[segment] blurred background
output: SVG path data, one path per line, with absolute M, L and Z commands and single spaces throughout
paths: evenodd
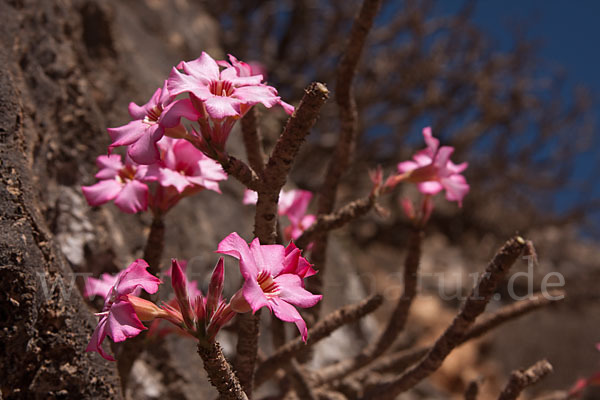
M 428 125 L 444 145 L 455 146 L 454 162 L 469 161 L 466 177 L 472 188 L 461 209 L 438 196 L 423 248 L 422 271 L 432 277 L 442 274 L 445 280 L 425 278 L 400 345 L 428 344 L 448 325 L 460 303 L 441 299 L 438 292 L 466 293 L 473 283 L 468 274 L 483 270 L 486 262 L 509 236 L 517 232 L 535 243 L 540 263 L 533 271 L 533 288 L 537 291 L 544 276 L 553 270 L 564 276 L 567 299 L 559 306 L 543 310 L 506 325 L 477 341 L 463 346 L 445 362 L 441 370 L 404 398 L 459 398 L 470 380 L 483 378 L 481 399 L 495 398 L 511 370 L 526 367 L 546 356 L 556 372 L 526 393 L 530 399 L 553 390 L 566 390 L 578 380 L 600 370 L 600 354 L 594 346 L 600 339 L 600 250 L 597 245 L 600 201 L 600 157 L 597 124 L 600 56 L 593 49 L 599 34 L 600 3 L 589 1 L 389 1 L 385 1 L 362 57 L 355 82 L 360 130 L 355 162 L 344 177 L 337 206 L 369 193 L 368 170 L 381 165 L 388 174 L 424 145 L 420 130 Z M 336 1 L 122 0 L 109 2 L 77 1 L 81 22 L 70 34 L 81 35 L 82 47 L 73 55 L 56 38 L 41 38 L 21 67 L 32 71 L 43 63 L 40 81 L 66 79 L 58 66 L 80 63 L 87 77 L 85 89 L 74 84 L 67 97 L 85 93 L 85 108 L 92 97 L 93 106 L 57 123 L 65 129 L 55 142 L 45 141 L 35 151 L 46 156 L 39 175 L 49 183 L 41 195 L 45 214 L 75 272 L 115 272 L 142 252 L 149 216 L 123 216 L 112 206 L 88 209 L 78 188 L 93 181 L 95 156 L 104 153 L 110 139 L 103 128 L 126 124 L 128 101 L 144 104 L 178 61 L 194 59 L 204 50 L 219 60 L 229 54 L 262 67 L 269 84 L 277 88 L 285 101 L 297 105 L 308 83 L 318 80 L 334 90 L 336 67 L 360 2 L 355 0 Z M 400 198 L 418 199 L 418 194 L 406 186 L 380 201 L 390 215 L 382 216 L 373 213 L 334 233 L 329 252 L 325 304 L 328 311 L 377 291 L 385 294 L 386 302 L 376 316 L 327 340 L 317 353 L 316 364 L 336 360 L 363 347 L 392 308 L 400 281 L 409 223 L 398 207 Z M 209 192 L 185 201 L 168 215 L 165 257 L 194 258 L 208 272 L 216 260 L 211 254 L 219 240 L 234 230 L 251 239 L 253 208 L 241 205 L 242 187 L 235 181 L 225 183 L 223 197 Z M 167 374 L 157 362 L 146 358 L 135 365 L 139 389 L 132 391 L 134 398 L 194 398 L 207 387 L 195 377 L 202 370 L 191 346 L 178 339 L 169 341 L 177 373 Z M 295 164 L 289 186 L 318 192 L 338 134 L 337 105 L 330 99 Z M 265 147 L 270 150 L 286 120 L 285 113 L 259 110 Z M 242 143 L 235 131 L 231 136 L 230 153 L 244 158 Z M 490 310 L 513 301 L 501 291 L 501 297 L 490 305 Z M 526 261 L 513 270 L 528 272 Z M 56 57 L 42 62 L 51 48 Z M 527 291 L 526 278 L 515 280 Z

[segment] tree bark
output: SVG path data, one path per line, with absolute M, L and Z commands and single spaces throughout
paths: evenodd
M 0 0 L 0 51 L 0 202 L 0 376 L 2 399 L 39 399 L 70 398 L 119 399 L 121 394 L 114 366 L 85 350 L 97 321 L 84 302 L 75 285 L 75 275 L 51 232 L 44 202 L 50 182 L 74 186 L 79 183 L 79 160 L 99 142 L 91 136 L 101 133 L 103 123 L 98 104 L 87 90 L 89 81 L 81 61 L 96 46 L 97 56 L 110 53 L 110 33 L 101 26 L 106 22 L 97 3 L 90 1 L 85 2 L 32 0 Z M 91 27 L 81 21 L 95 19 L 95 36 L 90 37 Z

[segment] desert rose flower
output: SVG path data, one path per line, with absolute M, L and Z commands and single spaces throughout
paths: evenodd
M 446 193 L 446 199 L 450 201 L 457 201 L 459 206 L 462 206 L 462 200 L 469 191 L 469 186 L 466 181 L 465 177 L 460 174 L 467 168 L 468 163 L 455 164 L 449 159 L 455 148 L 448 146 L 439 147 L 439 140 L 433 137 L 430 126 L 423 129 L 423 134 L 427 148 L 416 153 L 413 157 L 413 161 L 406 161 L 399 163 L 397 167 L 400 175 L 390 178 L 385 186 L 392 186 L 402 181 L 416 183 L 420 192 L 426 195 L 434 195 L 445 189 Z
M 263 307 L 267 307 L 278 318 L 284 321 L 295 323 L 299 330 L 305 342 L 307 338 L 307 330 L 305 322 L 295 307 L 307 308 L 315 305 L 321 300 L 322 296 L 313 294 L 304 289 L 303 278 L 314 272 L 306 260 L 299 256 L 299 250 L 291 248 L 286 253 L 286 249 L 280 245 L 260 245 L 258 238 L 254 239 L 250 245 L 234 232 L 220 242 L 217 253 L 227 254 L 239 260 L 241 273 L 245 281 L 243 287 L 232 297 L 231 304 L 233 310 L 239 312 L 256 311 Z
M 106 299 L 102 312 L 97 313 L 101 318 L 85 351 L 96 351 L 107 360 L 115 361 L 113 357 L 106 353 L 102 347 L 102 342 L 108 334 L 115 342 L 121 342 L 129 338 L 136 336 L 143 330 L 148 329 L 140 322 L 140 316 L 145 319 L 151 317 L 168 316 L 156 306 L 152 307 L 150 302 L 135 302 L 131 294 L 140 288 L 151 294 L 156 292 L 161 281 L 147 271 L 148 265 L 144 260 L 138 259 L 121 272 Z M 140 315 L 136 314 L 136 307 L 140 308 Z
M 97 156 L 96 163 L 100 171 L 94 176 L 101 181 L 93 185 L 89 186 L 82 186 L 83 193 L 90 205 L 97 206 L 105 203 L 114 200 L 116 206 L 122 211 L 128 213 L 136 213 L 147 209 L 148 203 L 148 187 L 143 181 L 147 168 L 136 164 L 127 158 L 124 165 L 120 155 L 108 155 Z
M 148 171 L 145 178 L 155 180 L 163 187 L 173 187 L 180 194 L 190 195 L 204 189 L 212 190 L 221 194 L 218 181 L 227 180 L 227 175 L 219 164 L 206 156 L 189 142 L 185 140 L 163 137 L 159 143 L 159 147 L 161 152 L 161 158 L 159 162 L 148 167 Z
M 122 146 L 128 146 L 128 155 L 139 164 L 151 164 L 159 160 L 159 153 L 156 143 L 166 134 L 170 134 L 180 138 L 185 133 L 185 129 L 181 124 L 182 116 L 194 122 L 198 117 L 198 113 L 193 106 L 190 99 L 175 100 L 175 96 L 168 92 L 166 80 L 162 88 L 157 89 L 147 104 L 139 106 L 133 102 L 129 104 L 129 112 L 133 120 L 124 126 L 107 129 L 113 142 L 109 147 L 109 151 L 115 147 Z
M 230 62 L 224 61 L 216 61 L 204 51 L 198 59 L 187 62 L 181 62 L 177 67 L 173 68 L 167 83 L 168 90 L 173 96 L 188 92 L 192 102 L 199 114 L 198 122 L 200 126 L 200 132 L 195 132 L 196 146 L 212 157 L 219 157 L 214 151 L 223 152 L 228 137 L 236 121 L 243 116 L 255 104 L 261 103 L 268 108 L 280 104 L 289 115 L 293 113 L 294 107 L 282 101 L 278 95 L 276 89 L 263 83 L 263 76 L 259 74 L 253 74 L 252 68 L 247 64 L 239 61 L 233 56 L 229 56 Z

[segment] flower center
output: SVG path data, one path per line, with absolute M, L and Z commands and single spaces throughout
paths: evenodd
M 134 179 L 135 179 L 136 169 L 132 166 L 130 164 L 119 170 L 119 175 L 117 176 L 117 180 L 121 183 L 125 183 Z
M 233 84 L 229 81 L 225 80 L 226 81 L 211 81 L 209 85 L 209 89 L 210 93 L 216 96 L 222 96 L 227 97 L 232 95 L 234 90 Z
M 157 123 L 161 115 L 163 110 L 162 105 L 159 104 L 149 110 L 144 119 L 143 122 L 152 125 Z
M 279 288 L 277 284 L 273 279 L 270 273 L 266 271 L 261 271 L 257 277 L 257 281 L 264 293 L 267 297 L 272 296 L 270 297 L 277 296 L 280 292 Z

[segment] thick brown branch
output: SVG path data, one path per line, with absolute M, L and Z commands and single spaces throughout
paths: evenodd
M 329 162 L 323 185 L 321 186 L 318 204 L 318 215 L 328 214 L 332 212 L 335 204 L 337 189 L 341 177 L 347 169 L 353 154 L 357 135 L 357 112 L 356 101 L 352 89 L 355 72 L 369 31 L 383 0 L 364 0 L 359 13 L 353 23 L 348 41 L 337 72 L 336 83 L 336 102 L 338 106 L 340 121 L 340 137 L 333 156 Z M 322 290 L 326 263 L 327 239 L 327 234 L 323 233 L 316 236 L 316 242 L 312 252 L 312 260 L 316 269 L 321 272 L 309 282 L 309 289 L 320 294 Z M 309 310 L 309 323 L 317 320 L 321 309 L 320 303 Z
M 217 342 L 200 342 L 198 345 L 198 352 L 204 363 L 204 367 L 208 374 L 209 380 L 218 391 L 220 395 L 220 399 L 233 400 L 248 400 L 248 396 L 244 392 L 231 366 L 224 356 L 220 346 Z
M 497 400 L 516 400 L 521 392 L 527 387 L 535 384 L 547 375 L 553 371 L 552 365 L 546 360 L 541 360 L 526 370 L 517 370 L 512 372 L 508 383 Z
M 292 379 L 292 382 L 297 394 L 300 399 L 313 400 L 317 400 L 317 396 L 310 381 L 307 377 L 302 367 L 295 359 L 291 359 L 289 365 L 287 369 L 289 375 Z
M 291 359 L 328 336 L 337 329 L 343 326 L 356 321 L 378 308 L 382 303 L 382 297 L 379 295 L 374 295 L 356 304 L 346 306 L 330 314 L 309 329 L 309 335 L 306 343 L 299 337 L 289 342 L 285 345 L 281 347 L 272 355 L 259 365 L 256 375 L 255 384 L 259 385 L 268 379 L 280 368 Z
M 531 298 L 514 303 L 504 307 L 497 311 L 483 316 L 467 331 L 462 342 L 481 336 L 505 322 L 515 319 L 530 312 L 564 299 L 565 292 L 561 290 L 555 290 L 547 293 L 536 293 Z
M 149 265 L 149 270 L 153 275 L 157 275 L 160 271 L 160 260 L 161 262 L 164 246 L 165 225 L 161 215 L 155 215 L 152 222 L 149 235 L 144 249 L 143 258 Z
M 262 145 L 260 132 L 257 125 L 257 113 L 256 108 L 253 107 L 241 120 L 241 127 L 243 139 L 249 164 L 254 171 L 260 176 L 264 170 L 265 156 Z
M 224 170 L 228 175 L 232 176 L 246 186 L 250 190 L 258 191 L 260 186 L 260 182 L 259 178 L 255 172 L 247 165 L 242 161 L 232 156 L 227 156 L 226 158 L 219 161 Z
M 509 239 L 494 257 L 481 277 L 452 323 L 437 340 L 428 353 L 419 363 L 410 368 L 400 376 L 385 380 L 366 390 L 363 398 L 371 398 L 392 399 L 397 395 L 409 389 L 438 369 L 449 353 L 463 341 L 464 337 L 473 324 L 477 316 L 481 314 L 490 300 L 498 284 L 505 276 L 509 269 L 515 262 L 526 246 L 525 240 L 519 236 Z
M 313 238 L 318 234 L 327 232 L 331 230 L 339 228 L 356 219 L 367 214 L 372 209 L 375 204 L 376 198 L 375 194 L 370 196 L 355 200 L 347 204 L 343 207 L 333 213 L 319 215 L 318 219 L 294 242 L 299 248 L 306 248 Z
M 272 152 L 264 171 L 263 179 L 258 190 L 258 200 L 256 209 L 255 236 L 259 238 L 262 244 L 271 244 L 276 242 L 277 232 L 276 228 L 277 218 L 277 206 L 279 193 L 285 182 L 294 160 L 302 144 L 316 121 L 321 108 L 327 99 L 330 91 L 324 85 L 318 82 L 314 82 L 308 86 L 300 103 L 288 121 Z
M 479 394 L 479 390 L 480 380 L 472 380 L 468 385 L 465 391 L 464 395 L 464 399 L 467 400 L 477 400 L 478 394 Z
M 361 57 L 365 42 L 376 15 L 381 5 L 382 0 L 364 0 L 359 13 L 356 17 L 352 26 L 345 51 L 341 59 L 337 73 L 335 96 L 338 107 L 341 126 L 340 131 L 340 138 L 333 157 L 330 161 L 324 183 L 321 189 L 321 196 L 319 200 L 319 214 L 331 213 L 335 203 L 336 193 L 340 178 L 346 170 L 353 155 L 357 132 L 357 113 L 356 102 L 353 91 L 353 81 L 358 63 Z
M 257 357 L 260 311 L 253 315 L 249 313 L 238 315 L 238 340 L 236 350 L 235 369 L 241 385 L 248 396 L 252 396 L 253 383 L 254 377 L 254 369 Z
M 511 321 L 519 317 L 543 307 L 563 300 L 564 296 L 564 291 L 550 291 L 547 296 L 542 293 L 538 293 L 532 296 L 532 298 L 520 301 L 502 308 L 496 312 L 485 315 L 470 328 L 461 340 L 461 344 L 475 338 L 479 337 L 506 322 Z M 379 358 L 370 365 L 367 369 L 363 369 L 349 376 L 349 380 L 363 382 L 373 373 L 380 373 L 392 371 L 396 373 L 401 373 L 411 365 L 418 361 L 430 351 L 432 347 L 421 347 L 398 352 Z M 326 367 L 315 375 L 319 378 L 325 376 L 322 372 L 326 371 Z M 315 384 L 319 385 L 325 382 L 321 379 Z
M 318 375 L 319 381 L 326 382 L 346 375 L 351 372 L 364 367 L 381 355 L 393 344 L 398 335 L 403 329 L 407 319 L 409 310 L 413 300 L 417 292 L 417 273 L 421 252 L 421 245 L 423 234 L 421 230 L 416 229 L 411 233 L 404 268 L 404 291 L 389 319 L 386 327 L 376 342 L 362 351 L 356 356 L 352 358 L 338 362 L 321 370 Z

